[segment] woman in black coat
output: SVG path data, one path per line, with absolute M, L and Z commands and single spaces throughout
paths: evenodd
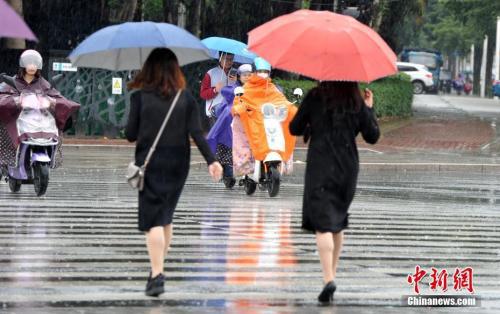
M 153 50 L 144 65 L 142 70 L 129 85 L 129 89 L 138 89 L 131 97 L 131 107 L 125 133 L 128 140 L 132 142 L 136 141 L 135 159 L 136 165 L 143 165 L 147 154 L 155 139 L 176 94 L 179 89 L 183 90 L 174 108 L 145 172 L 144 188 L 139 194 L 139 230 L 145 232 L 149 256 L 151 264 L 151 272 L 146 287 L 146 296 L 157 296 L 164 292 L 163 263 L 172 238 L 172 217 L 188 174 L 190 162 L 190 145 L 189 136 L 191 136 L 207 162 L 210 175 L 218 182 L 222 174 L 222 167 L 215 159 L 203 135 L 200 123 L 200 117 L 196 101 L 185 88 L 185 80 L 175 55 L 171 50 L 164 48 Z
M 333 298 L 333 294 L 336 288 L 334 280 L 343 241 L 343 231 L 348 225 L 348 209 L 353 199 L 355 193 L 359 168 L 358 152 L 355 138 L 360 132 L 365 141 L 372 144 L 376 143 L 380 134 L 373 107 L 373 93 L 366 88 L 362 96 L 358 84 L 354 82 L 321 82 L 318 86 L 310 91 L 302 103 L 296 115 L 290 124 L 290 130 L 293 135 L 303 135 L 306 141 L 310 137 L 307 159 L 303 203 L 302 228 L 316 234 L 316 240 L 323 272 L 323 276 L 325 287 L 317 299 L 321 302 L 330 302 Z

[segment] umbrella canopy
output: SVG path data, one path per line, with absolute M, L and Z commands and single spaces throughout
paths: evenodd
M 20 16 L 3 0 L 0 0 L 0 38 L 4 37 L 15 38 L 22 38 L 30 40 L 37 41 L 36 37 L 31 30 Z
M 251 52 L 247 49 L 247 45 L 239 41 L 227 38 L 219 37 L 210 37 L 202 40 L 202 43 L 210 50 L 210 54 L 213 58 L 218 59 L 220 51 L 228 53 L 234 54 L 234 61 L 240 63 L 252 63 L 257 56 Z
M 91 35 L 78 45 L 78 47 L 68 56 L 73 65 L 82 67 L 99 68 L 118 71 L 119 70 L 134 70 L 141 69 L 144 63 L 152 50 L 156 48 L 169 48 L 175 53 L 181 66 L 191 63 L 209 59 L 210 57 L 208 49 L 202 44 L 200 40 L 186 30 L 171 24 L 164 23 L 142 22 L 129 22 L 121 24 L 107 27 L 100 30 Z
M 288 71 L 298 73 L 318 80 L 347 81 L 358 81 L 369 82 L 397 72 L 396 62 L 397 58 L 395 54 L 385 42 L 375 31 L 351 17 L 325 11 L 300 10 L 293 13 L 278 17 L 256 28 L 249 32 L 249 49 L 269 61 L 272 66 Z

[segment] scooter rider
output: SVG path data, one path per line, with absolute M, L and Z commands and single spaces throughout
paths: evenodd
M 205 113 L 209 120 L 210 128 L 216 123 L 216 117 L 214 114 L 216 109 L 224 100 L 223 96 L 221 92 L 223 87 L 234 84 L 236 80 L 236 73 L 230 70 L 235 70 L 232 68 L 234 56 L 235 55 L 221 51 L 220 54 L 218 66 L 211 69 L 206 73 L 201 83 L 200 90 L 200 97 L 205 100 Z
M 21 101 L 20 96 L 21 93 L 45 94 L 51 101 L 51 110 L 56 120 L 57 127 L 61 136 L 63 130 L 71 126 L 73 114 L 79 109 L 80 105 L 65 98 L 44 79 L 41 74 L 43 63 L 42 55 L 34 50 L 26 50 L 21 55 L 19 61 L 20 68 L 18 73 L 14 78 L 16 89 L 4 83 L 0 84 L 0 166 L 4 175 L 6 170 L 7 166 L 14 166 L 15 162 L 16 149 L 19 143 L 16 121 L 20 114 L 22 109 L 20 106 Z M 60 147 L 58 148 L 59 161 L 56 158 L 56 166 L 60 165 L 62 159 Z M 60 139 L 58 144 L 61 145 Z
M 235 173 L 247 176 L 239 183 L 245 186 L 246 194 L 252 194 L 255 189 L 256 184 L 261 184 L 262 188 L 268 187 L 270 196 L 275 196 L 279 190 L 279 173 L 286 174 L 291 172 L 293 163 L 292 156 L 296 138 L 289 133 L 288 125 L 297 110 L 286 98 L 269 77 L 271 70 L 270 64 L 262 58 L 256 58 L 254 61 L 257 73 L 251 76 L 249 80 L 244 86 L 242 95 L 235 98 L 232 110 L 233 115 L 239 117 L 249 144 L 253 158 L 256 162 L 253 169 L 248 168 L 248 163 L 233 157 L 233 164 Z M 240 165 L 244 165 L 244 174 L 240 169 Z M 250 179 L 249 173 L 254 173 Z M 236 94 L 240 91 L 235 90 Z M 270 181 L 274 184 L 269 185 Z
M 217 120 L 207 136 L 207 141 L 212 150 L 216 155 L 217 159 L 222 165 L 224 169 L 223 182 L 227 188 L 232 188 L 236 182 L 233 171 L 233 154 L 232 150 L 233 144 L 233 133 L 232 128 L 233 122 L 233 118 L 231 114 L 231 108 L 233 104 L 234 97 L 234 89 L 244 85 L 248 80 L 252 74 L 253 70 L 251 64 L 243 64 L 238 68 L 237 77 L 237 81 L 232 85 L 226 86 L 222 88 L 221 93 L 224 98 L 223 102 L 217 108 L 215 112 Z

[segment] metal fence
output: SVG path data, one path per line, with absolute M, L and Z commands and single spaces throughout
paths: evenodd
M 77 72 L 64 71 L 64 78 L 57 83 L 57 89 L 66 97 L 81 104 L 77 122 L 70 132 L 79 136 L 94 136 L 101 135 L 112 138 L 123 137 L 123 130 L 127 122 L 130 104 L 130 96 L 131 92 L 127 90 L 126 83 L 131 80 L 133 72 L 129 71 L 122 71 L 116 72 L 96 69 L 78 68 Z M 183 67 L 183 71 L 186 76 L 188 87 L 199 102 L 200 108 L 200 114 L 204 113 L 204 103 L 199 97 L 199 90 L 201 79 L 206 71 L 213 66 L 213 62 L 208 61 Z M 54 63 L 65 63 L 69 62 L 62 56 L 52 55 L 49 59 L 50 68 L 48 74 L 49 79 L 62 71 L 54 69 Z M 113 78 L 121 78 L 121 94 L 113 94 Z M 204 123 L 205 130 L 208 124 Z M 204 120 L 204 115 L 200 115 Z

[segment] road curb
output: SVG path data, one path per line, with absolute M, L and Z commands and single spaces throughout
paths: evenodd
M 362 162 L 360 165 L 360 171 L 379 171 L 402 172 L 417 172 L 421 171 L 438 173 L 445 172 L 451 172 L 455 171 L 477 173 L 500 173 L 500 164 L 478 164 L 456 163 L 386 163 Z M 196 161 L 191 161 L 191 167 L 195 167 L 199 170 L 206 166 L 206 162 Z M 294 172 L 298 171 L 303 171 L 305 168 L 305 162 L 294 162 Z
M 482 173 L 489 172 L 500 172 L 500 164 L 479 164 L 457 163 L 360 163 L 361 170 L 382 171 L 423 171 L 446 172 L 452 171 L 471 172 L 478 172 Z

